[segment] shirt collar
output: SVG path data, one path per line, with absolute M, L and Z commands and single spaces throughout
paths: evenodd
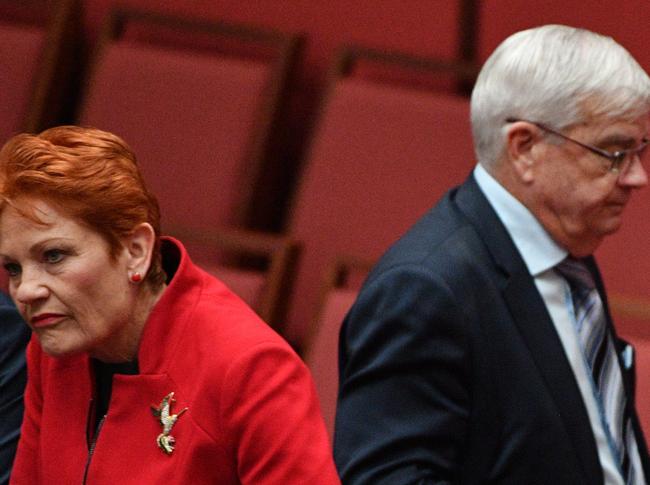
M 504 225 L 523 259 L 530 273 L 534 277 L 555 266 L 568 255 L 568 251 L 557 244 L 530 211 L 518 200 L 512 195 L 478 163 L 474 171 L 475 180 Z

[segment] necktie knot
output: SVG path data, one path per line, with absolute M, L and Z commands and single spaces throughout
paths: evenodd
M 569 283 L 571 287 L 578 289 L 583 289 L 592 290 L 596 288 L 595 282 L 591 273 L 587 267 L 582 261 L 570 256 L 554 267 Z

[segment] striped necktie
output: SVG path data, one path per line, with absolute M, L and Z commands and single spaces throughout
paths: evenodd
M 630 485 L 643 482 L 640 460 L 623 387 L 622 376 L 612 337 L 607 327 L 603 304 L 590 271 L 582 261 L 569 257 L 556 266 L 557 271 L 569 282 L 574 306 L 575 322 L 579 341 L 590 369 L 595 389 L 613 447 L 626 483 Z

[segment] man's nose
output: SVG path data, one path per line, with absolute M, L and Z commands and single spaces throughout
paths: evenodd
M 648 174 L 644 165 L 639 157 L 635 156 L 628 169 L 621 173 L 618 179 L 618 184 L 633 188 L 644 188 L 648 183 Z

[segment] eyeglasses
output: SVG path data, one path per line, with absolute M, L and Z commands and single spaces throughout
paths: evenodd
M 642 158 L 647 147 L 650 141 L 645 137 L 636 148 L 617 151 L 612 153 L 594 146 L 584 143 L 569 137 L 541 123 L 532 121 L 514 118 L 507 118 L 506 123 L 513 123 L 519 121 L 530 123 L 545 131 L 578 145 L 596 154 L 609 160 L 611 164 L 608 170 L 613 173 L 625 173 L 631 165 L 635 157 Z

